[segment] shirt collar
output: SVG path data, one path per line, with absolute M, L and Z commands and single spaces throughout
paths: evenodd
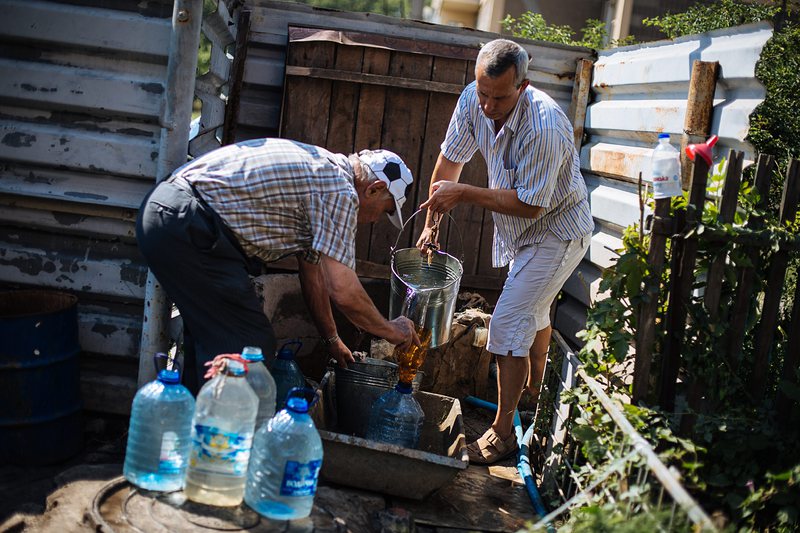
M 511 114 L 503 127 L 509 129 L 513 133 L 517 133 L 522 114 L 522 108 L 527 100 L 527 94 L 528 88 L 522 91 L 522 92 Z

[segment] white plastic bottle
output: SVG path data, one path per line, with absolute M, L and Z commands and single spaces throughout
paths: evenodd
M 653 151 L 651 162 L 653 191 L 653 198 L 658 199 L 667 198 L 675 196 L 680 196 L 682 193 L 680 173 L 680 162 L 679 151 L 670 144 L 670 134 L 662 133 L 658 135 L 659 143 Z
M 180 376 L 178 370 L 160 370 L 157 379 L 145 385 L 137 392 L 133 401 L 123 473 L 126 479 L 133 484 L 143 489 L 161 491 L 176 491 L 183 487 L 190 452 L 192 419 L 196 403 L 190 392 L 180 384 Z
M 247 362 L 248 367 L 248 371 L 246 375 L 247 382 L 251 385 L 259 400 L 257 417 L 256 418 L 256 432 L 267 421 L 273 417 L 275 413 L 276 399 L 276 385 L 275 381 L 265 365 L 262 351 L 260 347 L 247 346 L 242 349 L 241 357 Z
M 228 359 L 225 369 L 205 384 L 198 394 L 192 431 L 192 449 L 184 492 L 191 501 L 217 506 L 235 506 L 242 503 L 248 463 L 251 451 L 258 404 L 258 398 L 245 378 L 245 366 L 239 361 Z
M 290 397 L 285 408 L 280 411 L 266 424 L 259 429 L 256 435 L 248 473 L 245 501 L 253 510 L 266 517 L 277 520 L 289 520 L 307 517 L 311 513 L 323 456 L 322 443 L 318 432 L 308 412 L 309 405 L 304 398 Z

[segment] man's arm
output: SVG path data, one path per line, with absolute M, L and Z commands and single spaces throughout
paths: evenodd
M 538 218 L 543 208 L 539 206 L 530 205 L 520 200 L 516 189 L 491 189 L 464 184 L 443 182 L 436 184 L 432 184 L 430 198 L 419 207 L 428 209 L 429 213 L 443 213 L 450 210 L 460 203 L 472 204 L 494 212 L 524 218 Z
M 325 339 L 337 338 L 334 342 L 328 346 L 331 355 L 336 359 L 340 366 L 346 367 L 348 362 L 355 362 L 351 351 L 338 336 L 337 330 L 330 305 L 330 300 L 323 270 L 319 264 L 315 264 L 305 261 L 298 253 L 297 257 L 299 276 L 304 299 L 320 335 Z
M 463 169 L 464 163 L 457 163 L 449 160 L 440 152 L 431 177 L 431 181 L 429 187 L 429 200 L 433 195 L 438 183 L 443 182 L 457 183 Z M 429 209 L 426 215 L 426 220 L 425 227 L 417 242 L 417 247 L 423 250 L 425 243 L 432 242 L 431 227 L 433 224 L 433 214 L 436 212 Z M 425 208 L 428 201 L 419 207 Z
M 329 295 L 336 305 L 354 325 L 393 344 L 406 348 L 412 344 L 420 345 L 413 323 L 410 319 L 401 316 L 391 321 L 385 319 L 377 309 L 365 291 L 354 271 L 338 261 L 323 254 L 321 258 L 321 265 Z

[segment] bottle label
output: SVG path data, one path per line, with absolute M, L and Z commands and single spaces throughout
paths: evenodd
M 285 468 L 280 490 L 280 494 L 284 496 L 313 496 L 316 491 L 318 476 L 322 461 L 323 460 L 319 459 L 304 463 L 290 460 L 286 462 Z
M 669 176 L 653 176 L 652 180 L 653 184 L 653 195 L 654 199 L 662 199 L 682 195 L 683 191 L 682 192 L 680 177 L 676 174 Z
M 167 431 L 162 436 L 161 450 L 159 460 L 159 472 L 163 474 L 179 474 L 184 464 L 183 458 L 181 456 L 178 449 L 178 437 L 176 433 L 172 431 Z
M 253 437 L 252 433 L 238 433 L 226 432 L 215 427 L 196 424 L 193 436 L 193 445 L 191 463 L 192 468 L 202 472 L 242 476 L 246 474 Z

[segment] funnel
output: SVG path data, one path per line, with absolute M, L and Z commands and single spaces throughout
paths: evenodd
M 712 165 L 712 149 L 718 140 L 718 135 L 712 135 L 705 143 L 695 144 L 691 144 L 686 147 L 685 151 L 690 160 L 695 161 L 696 154 L 704 159 L 709 167 Z

